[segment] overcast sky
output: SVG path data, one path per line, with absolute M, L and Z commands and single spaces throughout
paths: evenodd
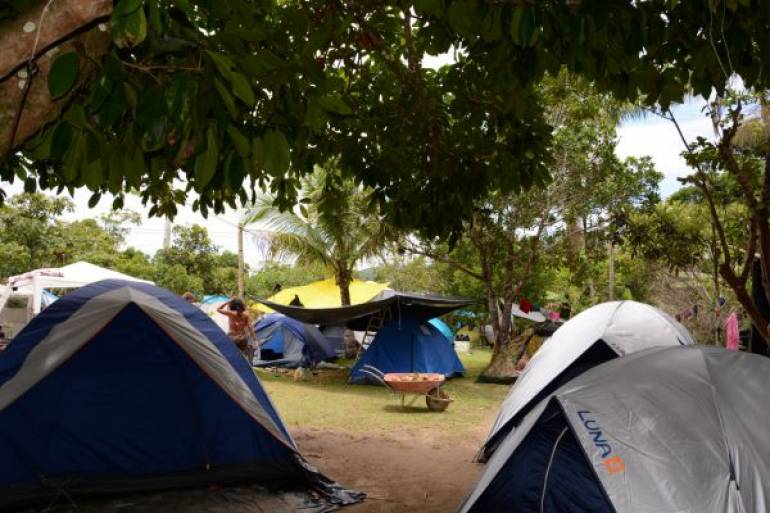
M 617 132 L 619 137 L 616 152 L 620 157 L 648 155 L 652 157 L 658 170 L 666 175 L 661 187 L 664 196 L 668 196 L 680 186 L 676 179 L 691 173 L 681 155 L 685 148 L 672 122 L 651 114 L 646 117 L 623 122 L 618 128 Z M 714 135 L 710 118 L 702 110 L 706 102 L 700 96 L 672 109 L 687 140 L 693 142 L 699 135 L 713 140 Z
M 619 157 L 651 155 L 658 169 L 666 175 L 662 187 L 663 196 L 667 196 L 679 187 L 676 178 L 690 173 L 680 154 L 684 148 L 672 122 L 650 115 L 644 118 L 625 121 L 618 128 L 619 140 L 617 150 Z M 234 226 L 238 220 L 238 212 L 229 212 L 221 216 L 210 216 L 207 220 L 187 207 L 182 209 L 174 223 L 188 224 L 197 223 L 206 226 L 213 240 L 221 248 L 235 252 L 237 248 L 237 231 Z M 128 197 L 125 206 L 144 215 L 142 225 L 133 227 L 128 238 L 128 244 L 151 255 L 162 246 L 164 225 L 164 220 L 146 217 L 147 208 L 143 207 L 138 198 Z M 674 109 L 675 114 L 688 140 L 694 140 L 698 135 L 713 137 L 710 120 L 701 110 L 704 104 L 703 99 L 695 99 Z M 76 206 L 75 211 L 68 216 L 72 219 L 93 217 L 110 209 L 111 201 L 104 197 L 94 210 L 86 206 L 91 193 L 77 190 L 74 200 Z M 265 256 L 261 250 L 265 244 L 257 244 L 253 236 L 247 234 L 245 238 L 245 256 L 248 263 L 256 267 Z M 14 193 L 20 192 L 21 185 L 17 183 L 9 192 Z

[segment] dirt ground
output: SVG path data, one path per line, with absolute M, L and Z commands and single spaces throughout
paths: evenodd
M 366 492 L 368 497 L 363 503 L 341 509 L 345 513 L 388 513 L 393 512 L 450 513 L 456 510 L 473 486 L 483 467 L 472 462 L 488 428 L 486 424 L 463 437 L 440 435 L 426 430 L 414 431 L 362 433 L 310 428 L 295 430 L 294 436 L 303 454 L 322 471 L 344 486 Z

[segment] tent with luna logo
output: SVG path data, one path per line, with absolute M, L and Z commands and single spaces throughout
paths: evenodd
M 518 379 L 505 400 L 483 446 L 480 459 L 486 460 L 511 431 L 515 430 L 524 415 L 539 403 L 541 399 L 583 372 L 603 362 L 657 346 L 694 345 L 695 340 L 685 327 L 660 310 L 649 305 L 632 301 L 615 301 L 596 305 L 582 312 L 565 323 L 541 346 Z
M 554 513 L 573 512 L 614 513 L 688 512 L 729 513 L 767 513 L 770 502 L 770 432 L 767 428 L 770 409 L 770 360 L 764 357 L 707 346 L 656 347 L 604 363 L 571 380 L 529 412 L 517 429 L 509 434 L 489 461 L 477 485 L 459 511 L 463 513 Z

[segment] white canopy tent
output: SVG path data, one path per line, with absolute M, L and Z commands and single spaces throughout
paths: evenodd
M 42 298 L 44 289 L 69 289 L 78 288 L 101 280 L 112 279 L 152 283 L 146 280 L 142 280 L 129 275 L 95 265 L 84 261 L 80 261 L 63 267 L 38 269 L 16 276 L 10 277 L 7 283 L 0 291 L 0 312 L 5 309 L 8 300 L 15 297 L 26 298 L 28 302 L 28 321 L 42 310 Z

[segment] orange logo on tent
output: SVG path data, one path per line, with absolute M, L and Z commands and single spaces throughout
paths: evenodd
M 623 459 L 618 455 L 602 460 L 608 473 L 611 475 L 617 474 L 623 472 L 625 469 L 625 465 Z

